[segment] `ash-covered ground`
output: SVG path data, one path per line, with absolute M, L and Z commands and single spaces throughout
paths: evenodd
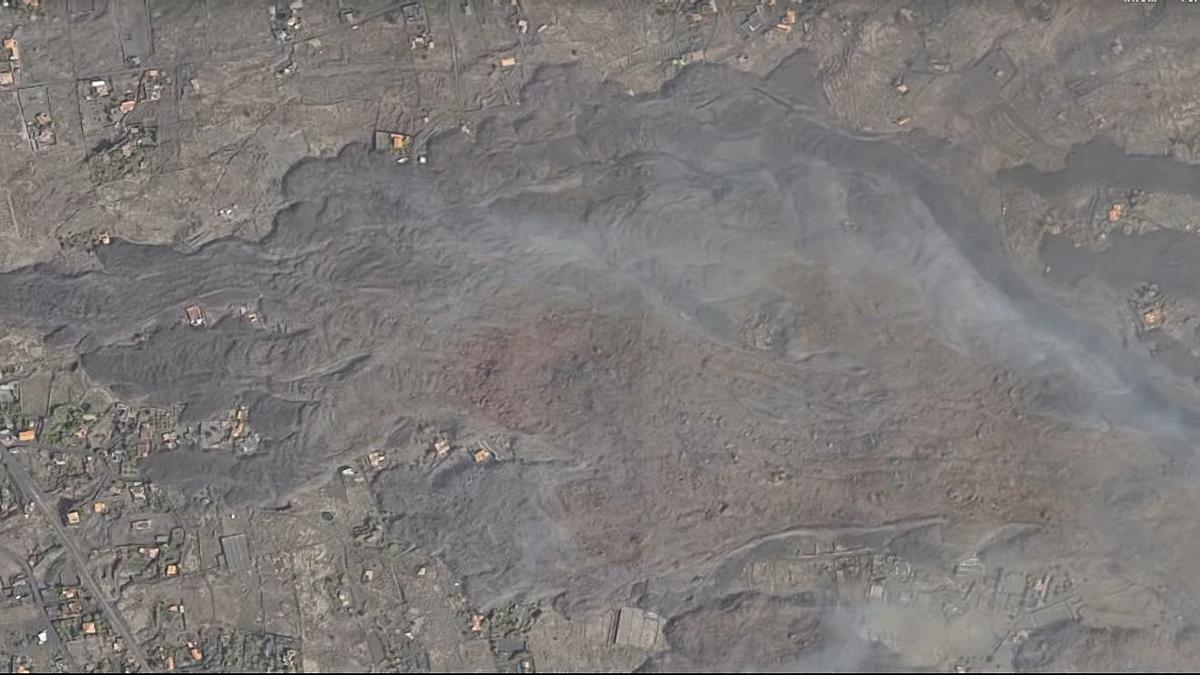
M 152 479 L 188 490 L 206 486 L 233 503 L 283 504 L 293 490 L 328 474 L 344 454 L 384 446 L 414 459 L 383 472 L 372 484 L 396 538 L 432 552 L 463 578 L 471 601 L 487 609 L 514 598 L 549 598 L 566 615 L 616 603 L 638 604 L 669 618 L 666 650 L 648 668 L 856 668 L 913 665 L 855 634 L 853 611 L 747 588 L 738 561 L 816 528 L 857 528 L 872 544 L 942 568 L 987 547 L 977 541 L 908 541 L 927 524 L 970 524 L 975 534 L 1017 525 L 1038 530 L 1035 540 L 996 535 L 1031 556 L 1146 557 L 1121 563 L 1180 584 L 1172 613 L 1190 616 L 1194 586 L 1178 569 L 1187 556 L 1158 526 L 1190 493 L 1191 441 L 1200 426 L 1188 381 L 1125 346 L 1107 317 L 1086 315 L 1054 279 L 1026 279 L 1014 271 L 1000 236 L 939 173 L 946 148 L 916 138 L 900 141 L 842 132 L 826 118 L 811 68 L 798 55 L 762 79 L 718 66 L 692 66 L 656 94 L 632 96 L 570 68 L 544 68 L 522 92 L 521 105 L 474 128 L 433 138 L 429 163 L 400 165 L 359 146 L 293 166 L 282 183 L 287 206 L 262 242 L 223 238 L 189 253 L 121 242 L 99 249 L 96 270 L 67 272 L 49 263 L 0 275 L 0 316 L 77 348 L 87 375 L 127 396 L 186 405 L 185 416 L 202 420 L 237 398 L 247 401 L 264 444 L 251 456 L 176 451 L 151 458 Z M 495 462 L 477 463 L 460 452 L 431 470 L 413 447 L 431 420 L 510 436 Z M 199 330 L 180 323 L 182 308 L 195 301 L 209 308 L 213 325 Z M 260 307 L 266 325 L 240 323 L 235 306 Z M 935 624 L 906 621 L 932 644 L 943 638 Z M 1194 650 L 1194 637 L 1181 636 L 1177 649 Z M 1032 643 L 1018 657 L 1037 660 Z

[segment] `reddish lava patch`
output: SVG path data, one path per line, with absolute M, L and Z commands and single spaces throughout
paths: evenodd
M 577 428 L 582 420 L 619 414 L 630 404 L 627 395 L 646 349 L 642 336 L 642 317 L 614 317 L 587 310 L 545 313 L 528 321 L 515 321 L 513 327 L 492 327 L 465 336 L 451 352 L 443 369 L 443 382 L 448 395 L 508 429 L 557 439 Z

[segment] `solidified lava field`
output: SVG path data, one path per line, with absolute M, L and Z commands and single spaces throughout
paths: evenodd
M 225 238 L 188 253 L 118 241 L 100 250 L 97 269 L 70 273 L 46 264 L 0 275 L 0 317 L 37 328 L 77 350 L 86 375 L 129 397 L 185 406 L 185 417 L 201 420 L 238 399 L 247 401 L 264 444 L 254 456 L 171 453 L 150 459 L 151 478 L 186 489 L 207 485 L 233 503 L 271 504 L 329 472 L 342 454 L 368 446 L 413 452 L 429 425 L 509 436 L 498 461 L 479 466 L 462 452 L 431 470 L 416 461 L 386 470 L 371 484 L 396 536 L 434 553 L 463 578 L 473 601 L 486 608 L 516 597 L 552 597 L 563 613 L 634 600 L 669 616 L 677 650 L 652 667 L 705 667 L 725 657 L 702 637 L 735 624 L 763 626 L 742 636 L 746 662 L 783 668 L 804 645 L 773 633 L 782 624 L 833 631 L 836 620 L 792 599 L 772 599 L 743 589 L 735 563 L 810 527 L 879 527 L 860 535 L 890 546 L 894 535 L 942 522 L 1078 524 L 1097 550 L 1123 551 L 1160 536 L 1138 528 L 1140 508 L 1153 509 L 1152 483 L 1139 479 L 1149 437 L 1171 452 L 1198 426 L 1173 374 L 1121 348 L 1118 336 L 1093 327 L 1058 302 L 1059 295 L 1011 270 L 1002 241 L 938 175 L 940 146 L 848 134 L 827 121 L 807 62 L 794 56 L 764 80 L 717 66 L 691 66 L 656 95 L 630 97 L 571 68 L 544 68 L 522 93 L 522 105 L 473 129 L 434 137 L 428 165 L 398 165 L 359 146 L 297 164 L 282 181 L 288 205 L 262 242 Z M 209 309 L 213 325 L 199 331 L 179 322 L 183 307 L 195 301 Z M 910 555 L 945 565 L 943 544 L 916 543 Z M 261 327 L 237 321 L 235 307 L 254 303 L 267 319 Z

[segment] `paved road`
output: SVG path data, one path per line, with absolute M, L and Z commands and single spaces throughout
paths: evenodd
M 62 523 L 56 511 L 51 507 L 42 491 L 21 465 L 19 460 L 8 452 L 0 452 L 0 460 L 6 468 L 11 479 L 22 492 L 31 497 L 43 513 L 64 547 L 75 563 L 80 577 L 88 591 L 102 607 L 112 625 L 122 638 L 129 653 L 143 672 L 152 671 L 142 650 L 122 616 L 109 602 L 88 566 L 87 561 Z
M 0 553 L 9 557 L 23 569 L 28 580 L 32 597 L 37 606 L 43 622 L 43 628 L 47 634 L 47 638 L 53 648 L 60 652 L 72 672 L 82 672 L 59 637 L 46 610 L 46 604 L 40 589 L 40 582 L 25 557 L 6 547 L 0 545 Z

